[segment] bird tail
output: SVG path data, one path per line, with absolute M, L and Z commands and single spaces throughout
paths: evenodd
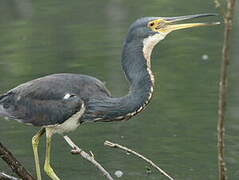
M 9 116 L 8 112 L 6 110 L 3 106 L 4 101 L 6 96 L 8 95 L 6 94 L 4 94 L 0 96 L 0 117 L 4 117 Z
M 0 117 L 4 117 L 6 113 L 5 108 L 4 110 L 3 105 L 0 105 Z
M 0 105 L 2 103 L 7 95 L 8 94 L 1 94 L 0 97 Z

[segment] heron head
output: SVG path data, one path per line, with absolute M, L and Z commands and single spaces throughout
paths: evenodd
M 147 17 L 141 18 L 135 21 L 130 27 L 128 35 L 126 41 L 126 43 L 135 42 L 139 42 L 139 41 L 143 43 L 145 57 L 146 56 L 150 56 L 151 52 L 153 48 L 159 41 L 163 39 L 171 32 L 176 30 L 194 27 L 205 26 L 220 24 L 219 22 L 207 23 L 177 23 L 183 20 L 186 20 L 196 18 L 212 16 L 214 16 L 218 14 L 214 14 L 210 13 L 211 14 L 200 14 L 184 16 L 172 17 Z

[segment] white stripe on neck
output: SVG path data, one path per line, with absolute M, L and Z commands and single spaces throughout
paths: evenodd
M 147 61 L 148 68 L 149 66 L 150 68 L 150 64 L 151 54 L 153 49 L 157 43 L 165 38 L 166 34 L 158 33 L 156 34 L 155 34 L 144 39 L 143 42 L 143 52 L 144 56 Z

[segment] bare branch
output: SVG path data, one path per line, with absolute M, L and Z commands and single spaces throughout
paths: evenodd
M 225 14 L 223 14 L 224 16 L 224 21 L 225 25 L 224 32 L 224 40 L 222 54 L 222 58 L 223 58 L 221 66 L 220 82 L 219 87 L 219 100 L 218 119 L 218 123 L 217 127 L 218 131 L 218 160 L 219 176 L 219 180 L 225 180 L 227 179 L 226 172 L 226 167 L 224 153 L 224 141 L 225 129 L 224 125 L 225 117 L 226 102 L 227 86 L 228 66 L 229 64 L 230 44 L 231 35 L 232 29 L 232 22 L 235 5 L 236 0 L 227 0 L 227 10 Z
M 0 172 L 0 180 L 20 180 L 18 178 L 11 176 L 3 172 Z
M 0 143 L 0 156 L 9 166 L 12 170 L 14 172 L 21 178 L 24 180 L 35 180 L 35 179 L 24 167 L 12 154 L 8 149 L 1 144 L 1 141 Z
M 160 168 L 153 162 L 142 155 L 128 148 L 115 143 L 113 143 L 109 141 L 105 141 L 104 144 L 106 146 L 108 146 L 114 148 L 119 148 L 127 152 L 135 155 L 142 159 L 158 170 L 158 171 L 169 179 L 171 180 L 175 180 L 170 176 L 165 172 L 165 171 Z
M 79 154 L 84 158 L 89 161 L 101 171 L 105 177 L 109 180 L 113 180 L 113 179 L 109 173 L 94 159 L 94 156 L 92 152 L 89 153 L 92 155 L 90 155 L 78 147 L 68 136 L 64 136 L 64 138 L 69 145 L 70 145 L 72 149 L 71 153 L 74 154 Z

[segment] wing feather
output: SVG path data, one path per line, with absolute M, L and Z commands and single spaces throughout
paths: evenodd
M 109 91 L 105 88 L 103 83 L 96 79 L 92 77 L 83 75 L 65 74 L 53 74 L 55 75 L 46 76 L 42 78 L 36 79 L 23 84 L 11 90 L 7 93 L 1 96 L 0 97 L 0 116 L 4 116 L 18 120 L 24 123 L 28 123 L 32 124 L 36 126 L 41 126 L 58 124 L 62 123 L 68 119 L 76 113 L 80 111 L 82 103 L 90 98 L 94 97 L 103 96 L 110 96 Z M 64 98 L 66 94 L 70 94 L 75 95 L 71 97 L 66 99 Z

